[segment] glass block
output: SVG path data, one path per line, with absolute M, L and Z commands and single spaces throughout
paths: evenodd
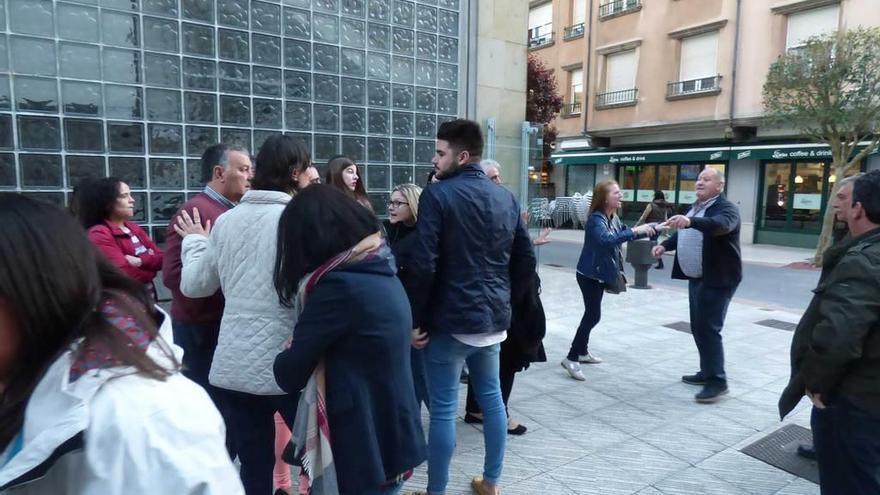
M 432 138 L 436 136 L 436 120 L 433 114 L 417 114 L 415 116 L 415 135 L 418 137 Z
M 339 19 L 337 16 L 315 13 L 312 19 L 313 37 L 315 41 L 319 41 L 327 43 L 339 43 Z
M 395 136 L 399 136 L 412 137 L 414 134 L 415 123 L 414 114 L 407 112 L 393 112 L 393 124 L 392 131 Z
M 438 10 L 435 8 L 422 5 L 419 5 L 417 9 L 416 20 L 416 28 L 421 31 L 437 32 L 438 16 Z
M 225 59 L 246 62 L 250 61 L 250 46 L 248 32 L 242 31 L 220 28 L 217 33 L 218 43 L 218 53 L 220 58 Z
M 282 128 L 282 118 L 283 106 L 281 100 L 276 100 L 253 98 L 253 118 L 255 127 L 278 129 Z
M 400 85 L 394 84 L 392 90 L 392 107 L 400 109 L 406 109 L 410 110 L 414 108 L 414 88 L 411 86 Z
M 366 133 L 366 110 L 362 108 L 348 107 L 343 107 L 341 115 L 342 127 L 342 131 L 346 132 L 362 134 Z
M 117 177 L 123 180 L 132 188 L 146 188 L 145 159 L 138 157 L 110 157 L 109 162 L 109 175 L 113 177 Z
M 126 47 L 131 47 L 135 48 L 140 46 L 139 28 L 138 15 L 104 10 L 102 14 L 101 30 L 102 40 L 105 44 Z
M 145 12 L 173 17 L 178 17 L 178 0 L 142 0 L 142 10 Z
M 255 95 L 282 97 L 282 73 L 280 69 L 269 68 L 265 67 L 253 67 L 253 91 Z
M 394 53 L 412 56 L 415 54 L 415 32 L 411 30 L 398 28 L 394 28 L 393 33 L 392 48 Z
M 107 122 L 107 129 L 109 148 L 111 152 L 133 152 L 142 153 L 144 150 L 144 131 L 143 124 L 138 123 L 116 122 Z
M 306 70 L 311 69 L 311 46 L 309 42 L 284 38 L 284 67 L 304 69 Z
M 414 168 L 411 166 L 394 166 L 392 169 L 392 186 L 394 187 L 403 184 L 415 183 L 414 172 Z M 410 163 L 413 161 L 397 160 L 395 151 L 397 147 L 397 140 L 393 145 L 393 161 Z
M 443 7 L 445 7 L 451 9 L 458 10 L 460 6 L 460 1 L 458 0 L 438 0 L 438 4 Z
M 284 71 L 285 97 L 290 98 L 307 99 L 311 99 L 311 94 L 312 81 L 310 73 L 297 71 Z
M 134 11 L 139 10 L 139 0 L 99 0 L 100 5 L 104 7 L 116 8 L 117 9 Z M 95 3 L 94 0 L 86 0 L 90 3 Z
M 143 119 L 143 94 L 141 88 L 129 86 L 104 85 L 105 107 L 106 116 L 113 118 L 132 119 Z
M 145 223 L 147 220 L 147 213 L 146 213 L 148 204 L 146 192 L 132 192 L 132 198 L 134 202 L 134 210 L 132 220 L 139 223 Z M 156 234 L 160 234 L 164 235 L 164 229 L 154 226 L 152 235 L 150 236 L 153 241 L 158 243 L 161 238 Z
M 179 88 L 181 75 L 180 64 L 180 58 L 175 55 L 169 55 L 150 53 L 145 53 L 144 58 L 144 64 L 145 80 L 148 85 L 164 87 Z
M 290 37 L 308 40 L 311 38 L 311 14 L 307 11 L 285 7 L 283 11 L 283 17 L 284 35 Z
M 209 23 L 213 23 L 214 19 L 214 0 L 181 0 L 181 5 L 183 18 L 188 19 L 201 21 Z
M 427 86 L 436 86 L 437 82 L 437 63 L 435 62 L 423 60 L 416 60 L 416 84 Z
M 412 84 L 414 80 L 414 74 L 415 66 L 413 58 L 394 56 L 392 63 L 392 79 L 393 81 L 405 84 Z
M 152 222 L 157 223 L 167 223 L 185 201 L 184 193 L 165 192 L 159 193 L 150 193 L 150 217 Z
M 440 9 L 438 16 L 438 24 L 439 32 L 446 35 L 456 37 L 459 35 L 459 16 L 457 12 Z
M 447 89 L 458 89 L 458 67 L 454 65 L 444 64 L 438 64 L 438 86 Z
M 368 102 L 370 106 L 377 106 L 386 107 L 390 106 L 390 101 L 391 85 L 387 83 L 372 81 L 368 81 Z
M 440 90 L 438 93 L 438 112 L 443 114 L 452 115 L 458 115 L 458 103 L 457 92 Z
M 312 3 L 314 10 L 326 12 L 331 13 L 337 13 L 339 10 L 339 0 L 313 0 Z
M 212 27 L 186 23 L 182 23 L 183 39 L 183 52 L 189 54 L 200 55 L 210 57 L 214 57 L 215 50 L 214 31 Z
M 181 95 L 179 91 L 149 88 L 146 89 L 146 99 L 147 119 L 152 120 L 174 122 L 178 122 L 182 121 L 182 116 Z
M 51 40 L 13 36 L 11 40 L 12 70 L 17 73 L 26 74 L 53 76 L 57 73 L 55 49 L 55 42 Z
M 359 136 L 342 136 L 342 154 L 357 162 L 366 160 L 366 138 Z
M 334 105 L 325 105 L 315 104 L 314 109 L 315 131 L 326 131 L 339 132 L 339 107 Z
M 390 194 L 386 192 L 369 192 L 368 195 L 369 200 L 374 213 L 378 216 L 383 217 L 388 215 L 387 204 L 390 198 Z
M 235 93 L 250 94 L 250 67 L 247 65 L 221 62 L 219 65 L 219 74 L 220 90 Z
M 361 18 L 365 17 L 366 13 L 366 0 L 342 0 L 341 10 L 343 14 Z
M 249 126 L 251 122 L 250 99 L 246 97 L 239 97 L 220 95 L 220 119 L 222 124 L 231 124 Z
M 373 23 L 369 23 L 367 37 L 369 48 L 374 50 L 389 51 L 391 50 L 391 29 L 389 26 Z
M 281 14 L 281 8 L 277 5 L 260 1 L 252 1 L 251 8 L 251 30 L 274 34 L 280 34 L 281 28 L 280 24 Z
M 21 178 L 21 184 L 23 188 L 39 188 L 43 187 L 58 188 L 63 187 L 63 173 L 60 155 L 32 154 L 20 154 L 19 158 Z
M 414 167 L 414 172 L 416 183 L 424 187 L 428 183 L 428 179 L 434 171 L 433 166 L 429 165 L 425 166 L 418 166 Z
M 149 152 L 152 154 L 166 154 L 179 155 L 183 153 L 183 131 L 182 126 L 177 125 L 157 124 L 149 124 Z
M 22 192 L 21 195 L 39 202 L 46 203 L 62 209 L 65 207 L 65 194 L 62 192 Z
M 251 41 L 252 59 L 254 63 L 277 66 L 281 65 L 281 37 L 257 34 L 253 34 Z
M 160 245 L 165 242 L 166 228 L 162 226 L 154 226 L 150 228 L 150 235 L 153 241 Z M 137 202 L 135 204 L 135 214 L 137 214 L 138 209 Z M 185 195 L 184 200 L 188 199 L 188 195 Z M 145 218 L 142 222 L 146 222 Z M 140 193 L 142 194 L 147 195 L 144 193 Z
M 436 105 L 437 95 L 436 90 L 428 88 L 417 88 L 415 89 L 416 95 L 416 109 L 421 111 L 434 112 L 436 111 Z
M 185 116 L 187 122 L 204 123 L 213 124 L 217 123 L 217 115 L 216 94 L 187 92 L 184 96 Z
M 178 159 L 157 158 L 149 159 L 149 167 L 150 189 L 184 189 L 184 170 L 183 161 Z
M 287 133 L 295 139 L 301 141 L 305 145 L 307 150 L 312 150 L 312 145 L 313 141 L 312 134 L 300 132 L 290 132 L 292 133 Z M 312 154 L 313 159 L 315 154 Z
M 10 27 L 13 32 L 26 34 L 30 34 L 50 37 L 54 37 L 54 26 L 53 3 L 51 0 L 9 0 L 8 4 L 10 20 Z
M 387 23 L 391 21 L 391 0 L 369 0 L 368 15 L 369 19 L 375 21 L 381 21 Z
M 417 35 L 417 45 L 416 54 L 419 58 L 436 59 L 437 55 L 437 36 L 429 33 L 418 32 Z
M 99 120 L 69 119 L 64 119 L 65 143 L 65 151 L 72 151 L 95 152 L 103 152 L 105 148 L 104 143 L 103 122 Z
M 201 156 L 207 148 L 218 142 L 218 132 L 216 127 L 186 126 L 186 152 L 187 156 Z
M 441 36 L 438 41 L 438 57 L 440 61 L 457 63 L 459 58 L 459 49 L 458 40 L 453 38 L 448 38 Z
M 415 8 L 415 4 L 412 2 L 400 0 L 394 0 L 392 19 L 393 24 L 412 28 L 414 24 Z
M 68 186 L 77 187 L 84 179 L 91 179 L 102 178 L 106 176 L 105 163 L 105 158 L 102 156 L 87 156 L 67 155 L 65 159 L 67 175 L 67 182 Z M 119 179 L 125 180 L 123 177 Z
M 415 163 L 430 164 L 435 154 L 435 141 L 421 141 L 417 140 L 415 143 Z
M 368 114 L 368 133 L 373 134 L 386 135 L 390 134 L 391 128 L 391 116 L 389 111 L 369 109 Z
M 248 29 L 248 0 L 217 0 L 217 23 L 221 25 L 226 26 L 244 29 Z
M 220 142 L 228 144 L 232 146 L 240 146 L 246 149 L 253 151 L 251 140 L 251 131 L 247 129 L 221 128 L 221 135 Z
M 0 34 L 0 70 L 4 71 L 8 71 L 9 65 L 8 57 L 7 52 L 7 43 L 5 35 Z M 0 10 L 2 10 L 2 4 L 0 4 Z
M 16 187 L 17 183 L 15 161 L 15 157 L 13 154 L 5 153 L 0 153 L 0 188 L 12 188 Z
M 12 116 L 8 114 L 0 115 L 0 148 L 7 149 L 14 149 L 13 129 Z
M 141 53 L 137 51 L 117 49 L 104 47 L 102 53 L 103 78 L 108 81 L 124 83 L 138 83 L 142 82 L 140 69 Z
M 70 4 L 63 4 L 59 3 L 57 6 L 57 12 L 60 19 L 64 19 L 64 21 L 59 23 L 59 38 L 79 41 L 98 42 L 99 36 L 98 9 L 85 6 Z
M 366 81 L 360 79 L 342 78 L 341 89 L 341 101 L 344 103 L 360 105 L 366 104 Z
M 314 74 L 314 96 L 316 101 L 330 102 L 332 103 L 339 102 L 340 88 L 340 82 L 338 77 L 318 74 Z
M 60 66 L 61 76 L 81 79 L 98 80 L 101 78 L 101 60 L 98 46 L 72 43 L 61 42 L 59 46 Z
M 314 69 L 318 71 L 337 73 L 339 72 L 339 48 L 335 46 L 318 44 L 313 44 L 313 52 Z
M 183 82 L 184 88 L 190 89 L 211 90 L 217 90 L 216 62 L 209 60 L 198 59 L 192 58 L 184 58 L 183 63 Z
M 365 73 L 365 69 L 364 65 L 365 61 L 365 51 L 344 48 L 341 51 L 341 70 L 342 74 L 361 77 L 364 77 Z
M 312 105 L 308 103 L 288 101 L 285 104 L 285 129 L 312 130 Z
M 178 25 L 177 21 L 146 16 L 143 18 L 144 40 L 144 45 L 145 49 L 175 53 L 179 51 L 179 38 Z
M 372 162 L 389 162 L 390 158 L 390 139 L 374 137 L 370 137 L 368 140 L 368 160 Z M 375 186 L 373 186 L 368 183 L 368 187 L 375 188 Z
M 414 141 L 407 139 L 392 139 L 392 161 L 396 163 L 401 163 L 412 164 L 414 161 Z
M 391 188 L 390 179 L 391 179 L 390 166 L 386 165 L 374 165 L 372 164 L 368 166 L 367 181 L 367 186 L 369 190 L 387 190 Z M 372 157 L 373 149 L 373 143 L 374 139 L 370 139 L 370 143 L 369 156 Z
M 311 7 L 311 0 L 282 0 L 282 4 L 287 5 L 298 7 L 305 8 L 307 9 Z
M 455 120 L 457 117 L 454 115 L 436 115 L 436 118 L 438 129 L 443 123 Z
M 345 46 L 357 48 L 363 48 L 366 40 L 366 24 L 362 21 L 343 18 L 341 21 L 341 33 L 340 37 L 342 45 Z
M 339 136 L 323 134 L 316 134 L 314 139 L 315 155 L 315 160 L 327 160 L 339 154 Z
M 14 76 L 14 86 L 16 102 L 16 109 L 20 111 L 30 111 L 56 113 L 58 110 L 58 105 L 57 84 L 55 79 Z
M 186 159 L 186 184 L 188 189 L 195 190 L 203 189 L 205 187 L 206 183 L 201 166 L 201 159 Z
M 389 80 L 391 77 L 391 69 L 390 56 L 379 53 L 368 53 L 367 62 L 367 69 L 368 77 L 374 79 Z

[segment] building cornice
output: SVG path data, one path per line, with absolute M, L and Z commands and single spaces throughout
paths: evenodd
M 839 4 L 842 0 L 799 0 L 771 8 L 771 12 L 775 14 L 786 15 L 829 5 Z
M 716 31 L 721 30 L 728 22 L 727 18 L 707 23 L 677 29 L 668 33 L 669 38 L 680 39 Z
M 642 39 L 635 39 L 627 41 L 610 45 L 606 45 L 601 47 L 598 47 L 596 51 L 600 55 L 607 55 L 630 50 L 634 49 L 638 47 L 642 44 Z

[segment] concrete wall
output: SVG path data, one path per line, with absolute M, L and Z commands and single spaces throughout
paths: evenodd
M 867 171 L 880 170 L 880 154 L 874 155 L 869 157 L 866 165 Z
M 742 224 L 741 237 L 741 244 L 752 244 L 754 240 L 755 222 L 757 206 L 757 194 L 759 182 L 759 162 L 755 160 L 733 160 L 729 164 L 727 191 L 727 197 L 739 207 Z

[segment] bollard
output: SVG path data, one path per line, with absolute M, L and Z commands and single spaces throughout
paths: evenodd
M 635 275 L 634 283 L 630 287 L 636 289 L 652 289 L 648 284 L 648 273 L 651 267 L 656 261 L 652 255 L 651 251 L 655 243 L 649 239 L 638 239 L 627 242 L 627 248 L 626 261 L 633 266 Z

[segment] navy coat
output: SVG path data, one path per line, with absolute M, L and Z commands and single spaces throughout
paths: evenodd
M 640 237 L 628 227 L 621 224 L 623 228 L 616 233 L 612 228 L 609 219 L 601 212 L 595 211 L 589 216 L 585 230 L 585 239 L 577 267 L 577 272 L 583 276 L 601 281 L 608 284 L 614 283 L 624 268 L 619 265 L 620 257 L 620 244 Z

